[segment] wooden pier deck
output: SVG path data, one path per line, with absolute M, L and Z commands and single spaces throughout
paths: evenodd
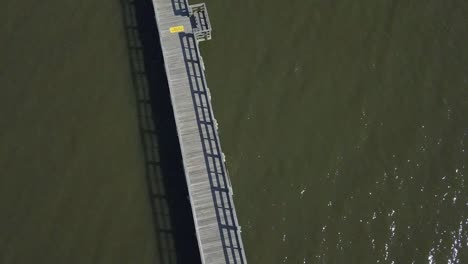
M 232 189 L 225 165 L 217 130 L 217 125 L 210 102 L 211 98 L 204 74 L 204 66 L 200 53 L 198 45 L 200 41 L 211 39 L 211 27 L 205 5 L 201 4 L 189 6 L 186 0 L 152 0 L 158 28 L 177 129 L 195 225 L 196 232 L 202 263 L 206 264 L 237 263 L 242 264 L 247 263 L 236 213 L 232 197 Z

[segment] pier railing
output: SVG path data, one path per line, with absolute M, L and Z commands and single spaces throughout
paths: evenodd
M 205 3 L 201 3 L 199 4 L 189 5 L 189 14 L 192 25 L 193 33 L 198 41 L 211 40 L 211 26 L 208 14 Z

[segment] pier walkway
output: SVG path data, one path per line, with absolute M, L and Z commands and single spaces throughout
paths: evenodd
M 197 240 L 203 264 L 233 263 L 246 264 L 246 259 L 239 226 L 232 196 L 232 189 L 225 165 L 224 155 L 221 148 L 217 130 L 217 123 L 210 103 L 211 97 L 205 78 L 203 61 L 199 49 L 199 42 L 211 39 L 211 27 L 207 11 L 204 4 L 189 5 L 185 0 L 153 0 L 153 4 L 160 38 L 161 45 L 179 139 L 186 178 L 195 225 Z

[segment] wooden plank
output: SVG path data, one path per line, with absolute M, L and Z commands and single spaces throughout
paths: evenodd
M 197 41 L 193 38 L 184 38 L 179 33 L 192 34 L 193 30 L 190 20 L 187 16 L 175 14 L 173 10 L 181 8 L 170 0 L 153 0 L 153 4 L 161 43 L 174 114 L 181 150 L 192 210 L 202 263 L 206 264 L 227 263 L 246 263 L 246 260 L 231 194 L 223 190 L 227 190 L 227 174 L 222 158 L 216 126 L 209 97 L 209 91 L 207 87 Z M 235 236 L 240 243 L 235 242 L 232 246 L 225 231 L 230 231 L 229 236 Z M 242 249 L 237 253 L 228 248 L 234 246 Z M 216 189 L 218 178 L 223 189 Z M 229 228 L 235 231 L 225 229 L 222 224 L 230 224 Z M 200 92 L 192 94 L 192 88 Z M 227 214 L 223 207 L 228 208 Z M 231 214 L 235 221 L 231 221 Z M 199 131 L 205 131 L 202 135 Z M 206 16 L 207 21 L 209 26 L 209 20 Z M 207 121 L 202 123 L 198 120 Z M 181 5 L 186 7 L 186 3 Z

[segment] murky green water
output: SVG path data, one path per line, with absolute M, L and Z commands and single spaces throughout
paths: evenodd
M 468 2 L 464 1 L 246 1 L 207 1 L 214 30 L 213 40 L 202 45 L 216 116 L 219 122 L 222 141 L 234 187 L 237 207 L 248 257 L 252 263 L 468 263 L 468 190 L 466 185 L 468 153 L 467 145 L 468 133 Z
M 0 263 L 154 263 L 155 244 L 145 179 L 143 161 L 129 68 L 120 1 L 61 1 L 50 0 L 45 2 L 27 1 L 3 1 L 0 10 L 0 243 Z
M 468 155 L 466 148 L 468 133 L 468 2 L 462 0 L 444 1 L 340 1 L 260 0 L 222 1 L 206 0 L 214 29 L 212 40 L 201 45 L 222 142 L 234 188 L 235 200 L 249 263 L 468 263 L 468 190 L 465 184 Z M 120 1 L 16 1 L 6 0 L 0 12 L 0 263 L 161 263 L 156 255 L 158 241 L 154 236 L 134 95 Z

